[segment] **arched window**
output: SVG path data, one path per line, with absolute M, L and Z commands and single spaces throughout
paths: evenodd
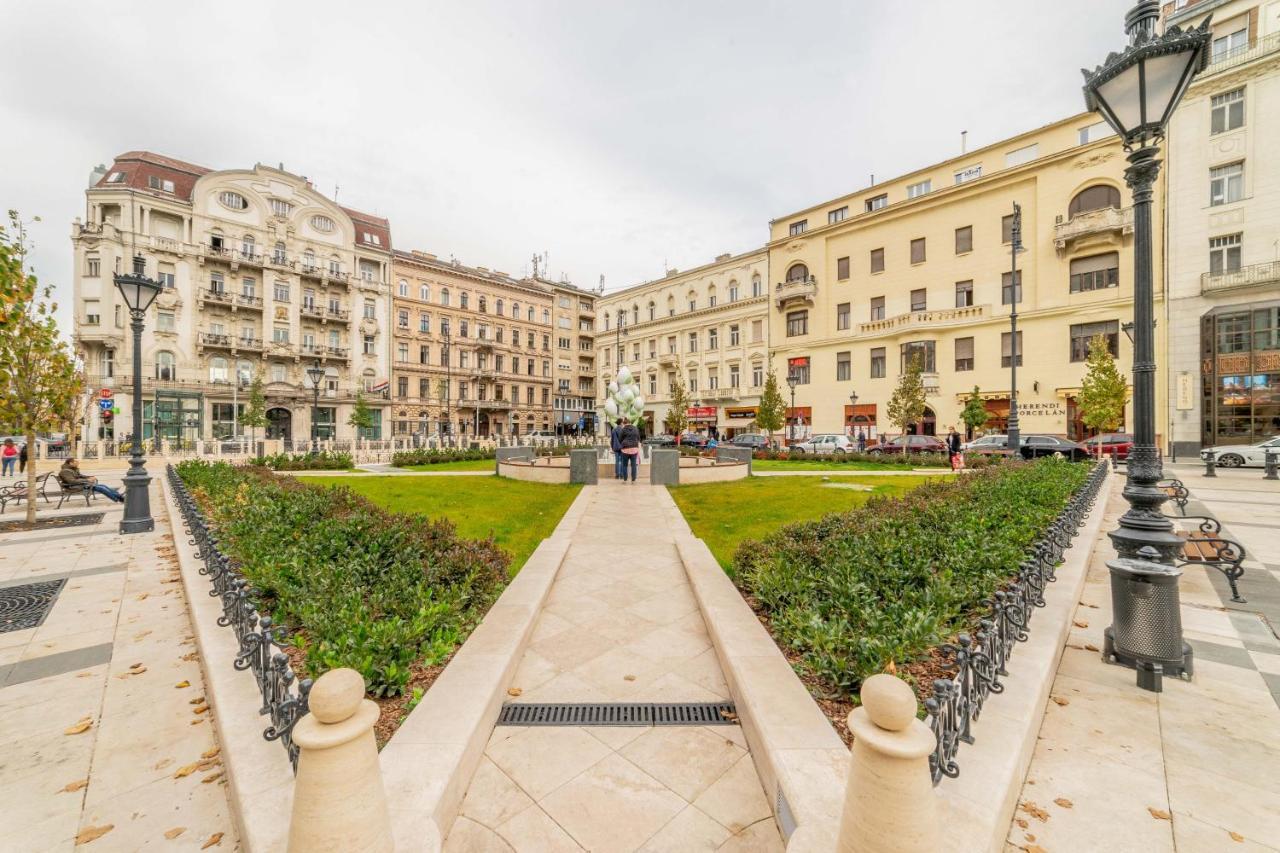
M 656 307 L 652 299 L 648 304 L 648 320 L 652 321 L 656 319 Z
M 717 303 L 717 289 L 715 285 L 711 285 L 708 290 L 708 307 L 715 307 Z
M 442 288 L 440 294 L 440 304 L 443 306 L 450 306 L 450 294 L 448 288 Z
M 211 382 L 227 382 L 228 378 L 228 363 L 226 359 L 220 356 L 215 356 L 209 360 L 209 378 Z
M 730 280 L 728 287 L 728 301 L 731 303 L 738 301 L 739 297 L 739 283 L 735 280 Z
M 481 294 L 478 298 L 478 309 L 480 313 L 487 313 L 487 300 L 485 295 Z
M 515 319 L 519 319 L 520 315 L 520 307 L 518 302 L 513 302 L 512 307 L 511 316 Z
M 460 295 L 460 308 L 466 310 L 469 306 L 469 294 L 466 292 L 462 292 Z
M 535 322 L 536 313 L 535 312 L 535 307 L 531 305 L 527 309 L 527 322 Z
M 502 316 L 504 313 L 504 300 L 501 298 L 497 298 L 495 305 L 495 312 L 498 316 Z
M 786 282 L 800 282 L 807 281 L 809 277 L 809 272 L 807 266 L 802 263 L 797 263 L 790 267 L 787 272 L 786 277 Z
M 633 303 L 632 310 L 632 324 L 638 324 L 640 315 L 639 312 L 639 306 Z
M 254 366 L 252 362 L 248 360 L 242 359 L 237 361 L 236 369 L 237 373 L 237 382 L 243 386 L 247 386 L 252 382 L 254 374 Z
M 366 393 L 372 392 L 373 387 L 376 383 L 376 372 L 371 368 L 367 368 L 363 371 L 362 380 L 363 389 Z
M 672 317 L 675 313 L 675 300 L 673 294 L 668 294 L 667 301 L 667 305 L 668 315 Z
M 407 297 L 409 293 L 409 286 L 407 280 L 401 279 L 398 283 L 398 294 L 402 297 Z
M 754 274 L 752 280 L 752 297 L 758 297 L 763 295 L 762 281 L 759 274 Z
M 419 299 L 426 302 L 430 302 L 430 290 L 429 286 L 425 284 L 421 284 L 419 288 Z
M 176 359 L 174 353 L 167 351 L 158 351 L 156 358 L 156 380 L 171 381 L 176 380 Z
M 303 260 L 304 271 L 310 272 L 316 270 L 316 264 L 315 253 L 311 248 L 304 251 Z
M 1107 185 L 1095 185 L 1082 190 L 1071 200 L 1068 213 L 1070 218 L 1082 213 L 1108 208 L 1120 208 L 1121 194 L 1117 188 Z
M 256 249 L 255 238 L 251 235 L 247 234 L 242 237 L 241 251 L 243 256 L 248 257 L 253 257 L 256 253 Z

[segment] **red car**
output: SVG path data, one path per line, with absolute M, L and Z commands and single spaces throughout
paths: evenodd
M 921 435 L 904 435 L 879 443 L 867 451 L 872 454 L 928 453 L 946 454 L 947 450 L 946 444 L 935 436 Z
M 1133 435 L 1124 433 L 1104 433 L 1092 437 L 1082 442 L 1092 456 L 1097 457 L 1100 449 L 1103 456 L 1109 456 L 1114 460 L 1123 460 L 1127 458 L 1133 446 Z

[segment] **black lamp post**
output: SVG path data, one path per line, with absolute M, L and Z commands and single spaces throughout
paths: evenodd
M 312 450 L 316 450 L 315 442 L 317 442 L 319 437 L 318 410 L 318 401 L 321 381 L 325 378 L 325 371 L 318 359 L 312 365 L 306 369 L 306 374 L 311 384 L 313 392 L 313 406 L 311 414 L 311 439 L 313 443 Z
M 1012 223 L 1010 232 L 1011 238 L 1010 299 L 1011 306 L 1010 321 L 1010 360 L 1011 380 L 1007 429 L 1007 447 L 1012 458 L 1019 456 L 1020 441 L 1020 433 L 1017 406 L 1017 368 L 1020 356 L 1018 344 L 1017 319 L 1017 310 L 1021 291 L 1017 257 L 1021 250 L 1021 207 L 1016 201 L 1013 205 Z
M 790 370 L 787 376 L 786 381 L 790 389 L 790 395 L 791 403 L 790 410 L 791 414 L 788 418 L 788 437 L 794 441 L 795 437 L 794 425 L 789 422 L 795 417 L 795 389 L 800 380 L 795 370 Z
M 142 351 L 142 336 L 146 312 L 163 287 L 159 281 L 149 279 L 145 274 L 145 260 L 140 256 L 134 256 L 132 274 L 114 274 L 114 282 L 121 294 L 130 313 L 133 338 L 133 438 L 131 449 L 129 470 L 123 479 L 126 489 L 124 511 L 119 529 L 121 534 L 148 532 L 154 529 L 154 520 L 151 515 L 149 503 L 149 488 L 150 478 L 145 469 L 143 450 Z
M 850 437 L 855 438 L 854 431 L 857 416 L 855 411 L 858 397 L 856 390 L 852 390 L 849 396 L 851 412 L 850 413 L 850 420 L 849 424 L 850 428 Z
M 450 406 L 451 388 L 451 327 L 445 326 L 442 331 L 443 345 L 442 353 L 446 369 L 446 377 L 445 392 L 443 396 L 443 437 L 452 447 L 452 430 Z
M 1182 544 L 1161 509 L 1168 496 L 1156 486 L 1162 475 L 1162 463 L 1155 441 L 1155 366 L 1151 211 L 1154 182 L 1159 171 L 1158 146 L 1170 117 L 1197 72 L 1206 65 L 1210 21 L 1186 31 L 1174 26 L 1158 37 L 1154 32 L 1159 13 L 1159 0 L 1140 0 L 1125 17 L 1129 46 L 1093 71 L 1084 71 L 1086 106 L 1099 112 L 1123 140 L 1130 164 L 1124 175 L 1134 198 L 1134 317 L 1133 328 L 1134 446 L 1129 455 L 1124 495 L 1130 506 L 1110 536 L 1120 558 L 1110 563 L 1114 619 L 1106 634 L 1105 659 L 1138 669 L 1138 686 L 1159 692 L 1162 674 L 1191 675 L 1192 650 L 1182 641 L 1175 560 Z

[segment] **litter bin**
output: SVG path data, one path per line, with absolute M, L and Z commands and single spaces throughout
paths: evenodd
M 1138 558 L 1118 558 L 1107 563 L 1110 573 L 1114 623 L 1105 631 L 1104 657 L 1109 661 L 1136 669 L 1138 687 L 1160 693 L 1163 674 L 1190 678 L 1193 667 L 1192 650 L 1183 640 L 1180 616 L 1179 580 L 1182 573 L 1179 567 L 1156 562 L 1159 554 L 1152 546 L 1140 549 Z

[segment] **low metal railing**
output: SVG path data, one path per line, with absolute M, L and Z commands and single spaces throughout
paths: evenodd
M 1046 531 L 1029 549 L 1013 581 L 982 604 L 989 610 L 975 634 L 960 633 L 956 642 L 940 646 L 946 660 L 957 668 L 954 677 L 933 681 L 933 695 L 926 700 L 927 720 L 938 741 L 929 761 L 935 786 L 943 777 L 956 778 L 960 771 L 956 758 L 961 743 L 974 743 L 972 725 L 979 717 L 989 695 L 1004 692 L 1001 678 L 1009 674 L 1005 666 L 1019 642 L 1027 641 L 1029 623 L 1036 608 L 1045 606 L 1044 593 L 1049 583 L 1056 580 L 1055 570 L 1096 500 L 1109 468 L 1107 460 L 1099 462 L 1089 477 Z
M 270 617 L 259 614 L 254 603 L 255 591 L 231 559 L 220 551 L 215 530 L 210 527 L 173 465 L 167 465 L 166 472 L 169 484 L 183 516 L 183 526 L 203 565 L 198 571 L 209 578 L 212 586 L 209 595 L 220 600 L 223 612 L 217 621 L 220 626 L 233 628 L 239 648 L 232 666 L 239 671 L 251 671 L 258 685 L 263 701 L 258 713 L 269 718 L 271 724 L 262 732 L 265 740 L 282 742 L 296 773 L 299 749 L 292 739 L 292 730 L 297 721 L 307 713 L 312 679 L 297 679 L 285 651 L 288 634 L 284 628 L 275 626 Z

